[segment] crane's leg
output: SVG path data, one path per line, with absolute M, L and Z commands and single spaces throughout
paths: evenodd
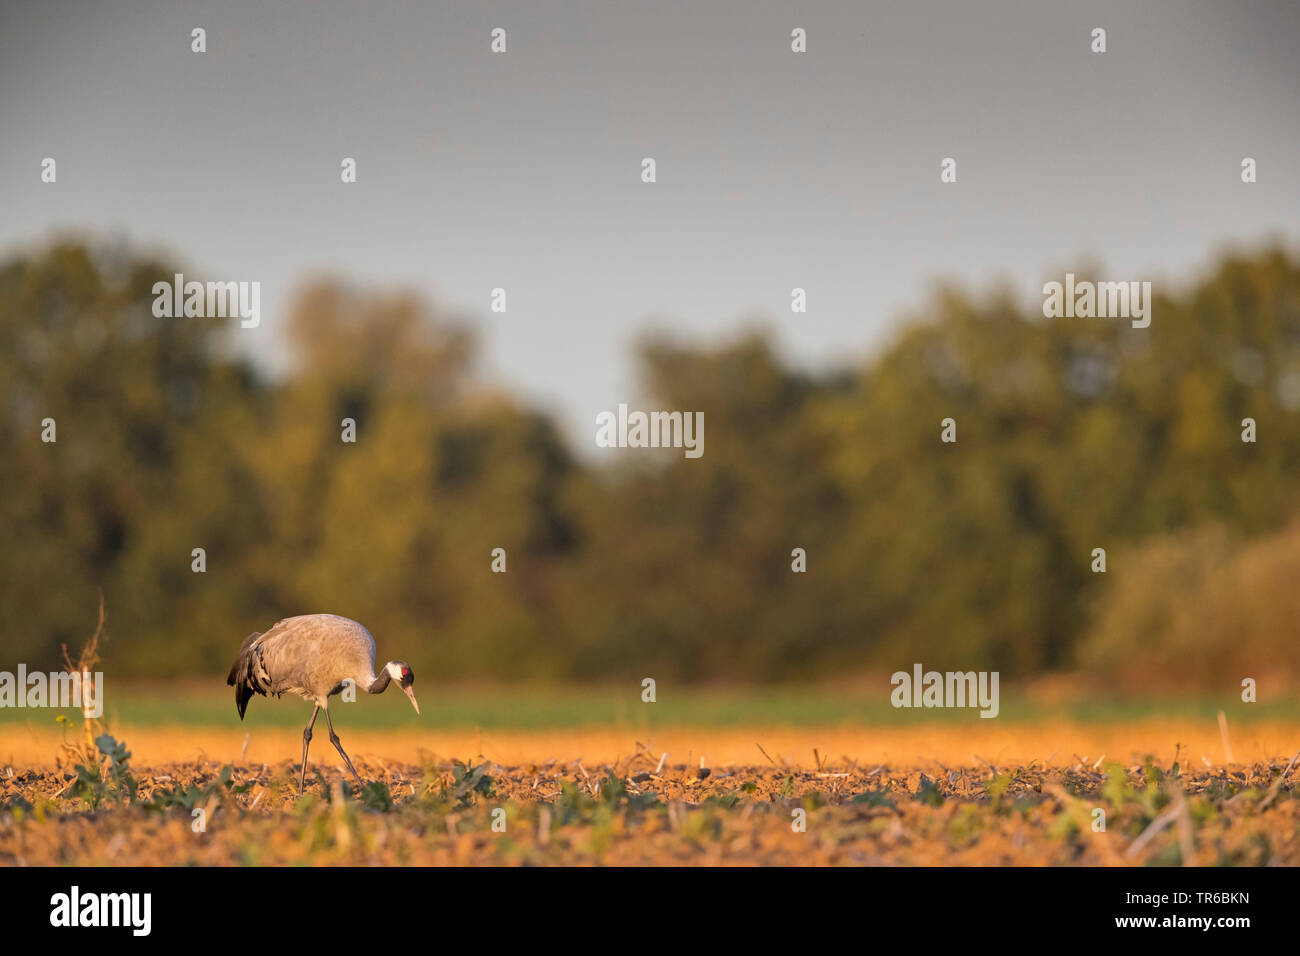
M 303 733 L 303 741 L 302 762 L 300 776 L 299 796 L 301 796 L 304 790 L 306 768 L 309 744 L 312 738 L 312 730 L 321 706 L 316 705 L 310 720 Z
M 343 758 L 347 767 L 357 781 L 358 786 L 363 786 L 363 783 L 348 756 L 342 747 L 340 739 L 334 731 L 328 709 L 325 710 L 331 741 Z

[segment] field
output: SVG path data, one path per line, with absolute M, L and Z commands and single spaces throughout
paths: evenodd
M 656 711 L 623 705 L 615 692 L 467 691 L 430 699 L 419 719 L 396 697 L 337 707 L 336 727 L 367 785 L 358 791 L 347 777 L 321 722 L 314 737 L 305 797 L 296 797 L 301 724 L 309 710 L 298 702 L 255 700 L 242 726 L 225 694 L 196 687 L 181 696 L 127 691 L 105 715 L 110 737 L 89 758 L 78 726 L 56 722 L 52 712 L 6 713 L 0 730 L 0 865 L 546 864 L 926 864 L 1239 865 L 1300 864 L 1300 768 L 1292 758 L 1300 744 L 1300 719 L 1289 709 L 1231 709 L 1221 729 L 1214 702 L 1136 705 L 1008 700 L 997 720 L 879 710 L 850 693 L 708 691 Z

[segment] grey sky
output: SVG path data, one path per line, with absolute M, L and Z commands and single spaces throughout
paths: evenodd
M 248 350 L 275 368 L 282 360 L 277 325 L 291 290 L 312 274 L 328 271 L 371 286 L 409 286 L 480 331 L 486 375 L 563 415 L 568 428 L 589 443 L 596 413 L 639 398 L 629 351 L 638 331 L 666 327 L 716 341 L 751 317 L 764 318 L 791 359 L 814 366 L 866 353 L 944 277 L 982 286 L 1007 277 L 1034 296 L 1043 279 L 1094 262 L 1111 278 L 1184 281 L 1223 244 L 1281 236 L 1294 245 L 1300 221 L 1300 4 L 1292 2 L 918 3 L 310 2 L 6 2 L 0 12 L 0 245 L 8 252 L 71 230 L 118 236 L 174 254 L 196 277 L 262 281 L 263 327 L 239 333 Z M 1243 155 L 1258 159 L 1260 182 L 1246 187 L 1238 178 Z M 791 287 L 808 289 L 809 313 L 789 313 Z M 1107 28 L 1109 53 L 1089 53 L 1091 27 Z M 492 287 L 508 289 L 508 314 L 488 312 Z M 358 159 L 359 183 L 339 183 L 342 157 Z M 58 185 L 38 181 L 43 156 L 58 160 Z M 508 30 L 509 53 L 489 53 L 490 29 Z M 939 183 L 942 157 L 958 159 L 958 183 Z M 641 157 L 657 159 L 659 182 L 640 183 Z M 809 53 L 790 53 L 790 30 L 807 29 Z M 192 27 L 208 30 L 208 53 L 189 52 Z

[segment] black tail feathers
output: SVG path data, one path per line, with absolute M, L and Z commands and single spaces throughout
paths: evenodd
M 227 678 L 227 684 L 236 688 L 235 698 L 241 721 L 244 717 L 247 705 L 254 693 L 265 695 L 264 691 L 258 684 L 255 676 L 257 664 L 256 652 L 252 646 L 255 639 L 261 636 L 260 632 L 255 632 L 246 638 Z

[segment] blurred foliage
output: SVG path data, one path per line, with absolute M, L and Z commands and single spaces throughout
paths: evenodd
M 1300 675 L 1300 656 L 1296 652 L 1300 628 L 1300 522 L 1294 520 L 1278 533 L 1247 540 L 1234 539 L 1220 524 L 1197 528 L 1141 544 L 1124 558 L 1126 570 L 1096 609 L 1094 622 L 1080 649 L 1079 662 L 1088 672 L 1116 686 L 1136 690 L 1157 683 L 1179 686 L 1203 684 L 1208 675 L 1220 675 L 1228 688 L 1249 675 L 1266 692 L 1295 682 Z
M 1110 320 L 1046 320 L 1008 295 L 942 291 L 880 352 L 858 366 L 814 375 L 787 368 L 760 333 L 709 350 L 655 336 L 638 347 L 649 407 L 705 412 L 705 457 L 691 461 L 671 452 L 625 452 L 613 469 L 576 459 L 549 418 L 475 381 L 473 335 L 409 297 L 372 294 L 321 281 L 299 295 L 285 327 L 295 364 L 289 377 L 270 381 L 233 353 L 237 321 L 153 318 L 151 284 L 171 279 L 172 265 L 72 243 L 0 263 L 0 529 L 0 618 L 7 658 L 55 667 L 59 645 L 83 639 L 103 588 L 110 616 L 104 666 L 117 674 L 223 673 L 243 636 L 297 612 L 334 611 L 363 621 L 386 649 L 438 678 L 809 679 L 865 668 L 999 669 L 1015 675 L 1083 666 L 1142 675 L 1177 661 L 1179 680 L 1213 681 L 1238 662 L 1296 674 L 1297 614 L 1232 606 L 1287 598 L 1300 533 L 1270 542 L 1295 509 L 1300 447 L 1300 265 L 1279 249 L 1225 259 L 1191 288 L 1156 296 L 1149 330 Z M 507 549 L 509 573 L 491 574 L 489 552 Z M 957 419 L 958 443 L 940 443 L 940 420 Z M 40 442 L 42 418 L 57 419 L 58 444 Z M 1107 548 L 1108 574 L 1090 572 L 1094 547 Z M 358 443 L 340 442 L 342 418 L 357 419 Z M 1259 443 L 1242 444 L 1240 421 L 1258 421 Z M 807 549 L 808 573 L 791 573 L 793 547 Z M 190 572 L 192 548 L 206 548 L 207 573 Z

